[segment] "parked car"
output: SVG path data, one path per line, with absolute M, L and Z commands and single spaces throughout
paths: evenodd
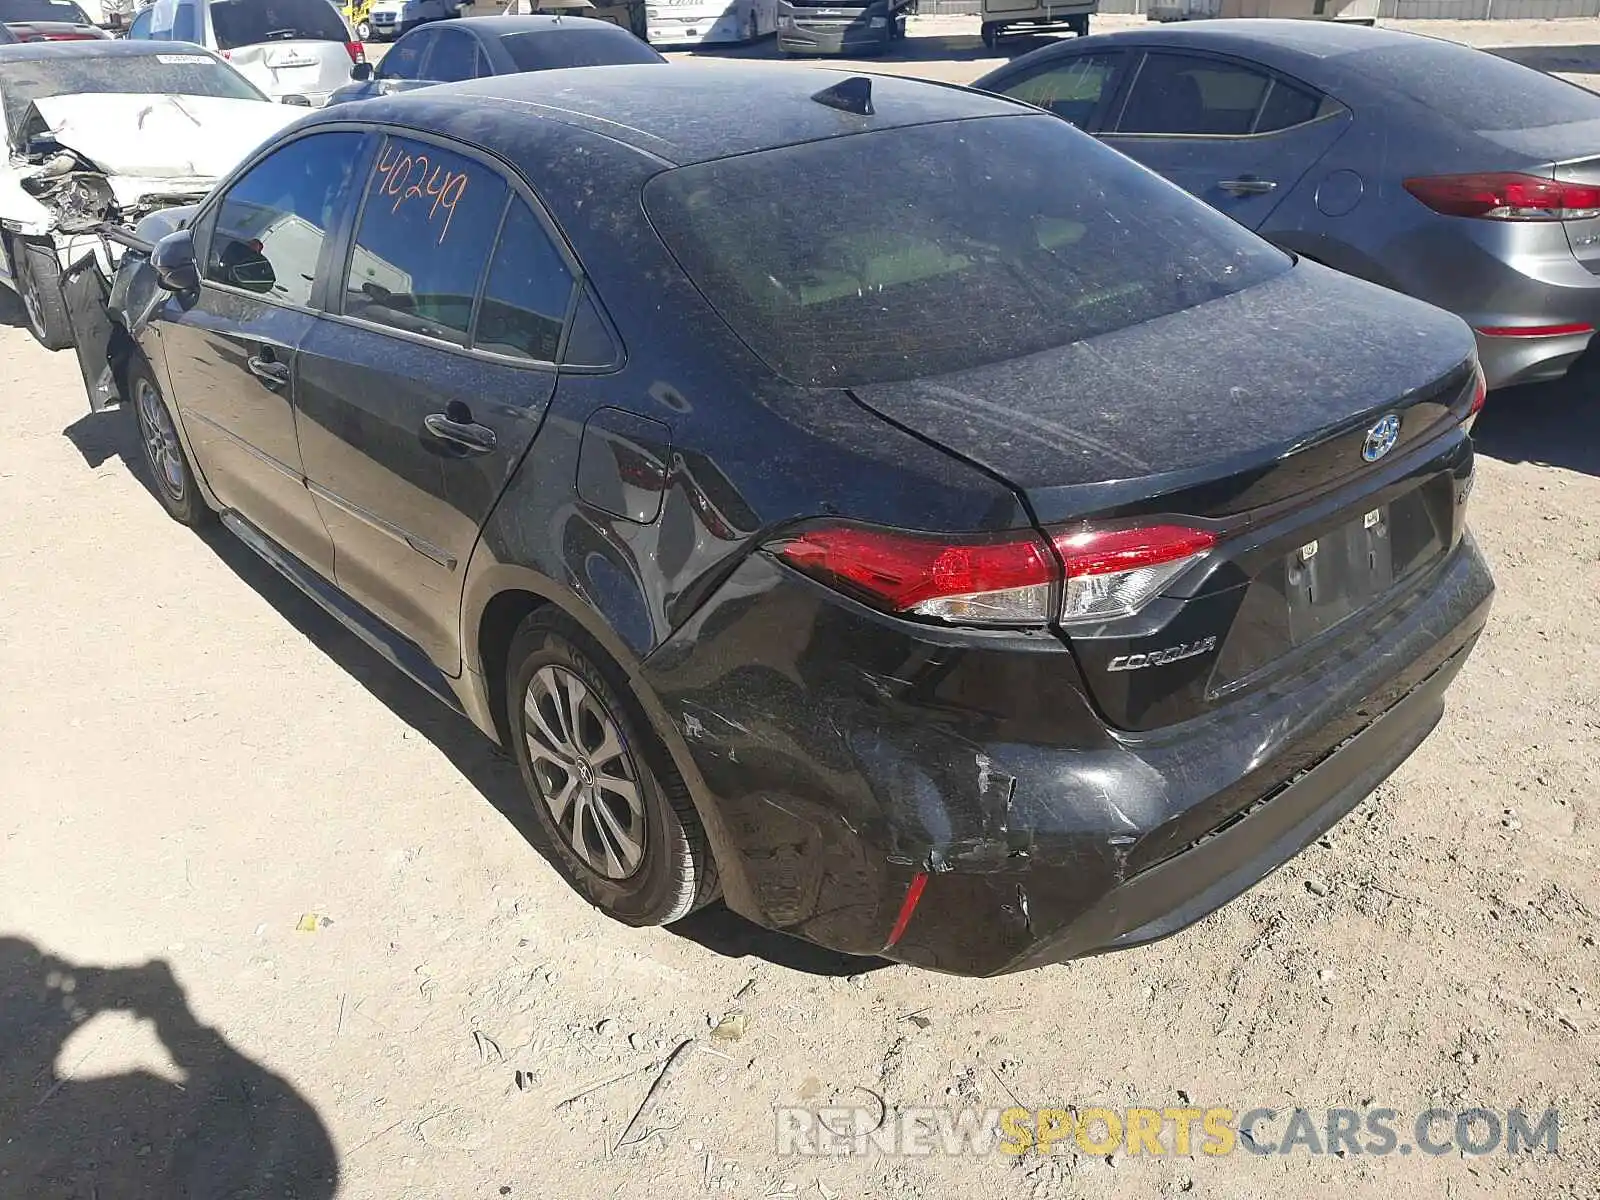
M 338 10 L 327 0 L 160 0 L 133 19 L 127 35 L 129 39 L 196 43 L 218 53 L 274 100 L 295 99 L 316 107 L 325 104 L 332 91 L 348 80 L 352 64 L 365 62 L 365 52 Z
M 1104 35 L 1046 47 L 982 77 L 974 86 L 1036 104 L 1063 117 L 1162 174 L 1283 248 L 1461 314 L 1474 329 L 1490 387 L 1560 378 L 1588 347 L 1600 317 L 1600 95 L 1502 58 L 1448 42 L 1389 30 L 1314 21 L 1220 20 Z
M 1493 583 L 1464 524 L 1481 381 L 1468 328 L 1439 309 L 1286 254 L 1068 125 L 1011 101 L 909 79 L 704 63 L 693 71 L 637 66 L 534 72 L 430 89 L 312 115 L 259 151 L 192 212 L 147 219 L 148 258 L 124 261 L 114 336 L 80 344 L 86 375 L 128 401 L 158 499 L 179 522 L 222 524 L 519 761 L 539 842 L 573 888 L 619 921 L 669 923 L 720 894 L 745 917 L 834 948 L 960 973 L 991 974 L 1163 937 L 1236 896 L 1336 822 L 1421 743 L 1487 617 Z M 94 319 L 93 288 L 68 288 L 73 311 Z
M 4 229 L 0 284 L 19 294 L 33 335 L 49 349 L 62 349 L 73 343 L 58 284 L 61 270 L 86 254 L 98 254 L 109 268 L 112 249 L 96 233 L 100 224 L 131 225 L 158 208 L 191 204 L 265 138 L 295 119 L 299 112 L 276 105 L 220 58 L 202 49 L 104 39 L 90 42 L 21 44 L 0 48 L 0 105 L 4 112 L 7 159 L 0 167 L 0 223 Z
M 334 104 L 451 82 L 529 71 L 599 65 L 663 63 L 667 60 L 632 34 L 610 23 L 591 19 L 529 16 L 481 18 L 438 27 L 428 26 L 404 34 L 375 70 L 368 64 L 359 64 L 351 70 L 357 81 L 337 90 L 329 100 Z
M 99 40 L 110 36 L 95 25 L 86 12 L 72 0 L 0 0 L 0 25 L 10 36 L 4 40 L 25 42 Z
M 415 28 L 427 23 L 455 18 L 461 16 L 459 0 L 373 0 L 368 10 L 369 38 L 374 41 L 392 40 Z

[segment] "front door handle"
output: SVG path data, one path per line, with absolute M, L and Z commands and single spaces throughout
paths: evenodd
M 438 438 L 456 445 L 471 453 L 488 453 L 495 448 L 497 439 L 493 430 L 470 420 L 470 413 L 465 421 L 457 420 L 446 414 L 435 413 L 425 416 L 424 425 L 428 432 Z
M 1236 196 L 1263 195 L 1270 193 L 1278 186 L 1276 182 L 1248 175 L 1235 179 L 1219 181 L 1218 187 Z
M 262 356 L 252 356 L 247 359 L 247 366 L 251 373 L 271 387 L 285 386 L 290 380 L 289 366 L 272 358 L 269 351 L 263 350 Z

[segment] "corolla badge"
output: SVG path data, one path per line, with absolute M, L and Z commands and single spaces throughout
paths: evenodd
M 1388 454 L 1397 442 L 1401 424 L 1400 418 L 1395 414 L 1388 414 L 1367 430 L 1362 450 L 1362 458 L 1368 462 L 1374 462 Z

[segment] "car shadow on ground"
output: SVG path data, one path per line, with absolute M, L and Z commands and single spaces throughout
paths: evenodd
M 1491 393 L 1472 433 L 1477 453 L 1509 463 L 1527 463 L 1555 467 L 1600 476 L 1600 364 L 1583 362 L 1562 380 L 1507 389 Z
M 288 1083 L 239 1052 L 219 1031 L 200 1023 L 164 960 L 131 967 L 99 968 L 65 961 L 18 937 L 0 936 L 0 1129 L 0 1178 L 7 1197 L 122 1197 L 128 1200 L 164 1200 L 185 1195 L 328 1200 L 337 1193 L 340 1172 L 332 1142 L 314 1107 Z M 112 1074 L 96 1073 L 92 1055 L 99 1039 L 76 1032 L 108 1012 L 148 1021 L 183 1077 L 180 1082 L 140 1067 Z
M 28 329 L 27 316 L 19 298 L 15 293 L 0 286 L 0 325 L 9 326 L 24 330 Z
M 499 752 L 468 720 L 423 689 L 220 526 L 213 524 L 198 534 L 216 556 L 306 638 L 407 725 L 429 740 L 534 849 L 540 849 L 534 830 L 535 818 L 516 763 Z M 813 975 L 852 975 L 889 965 L 885 960 L 839 954 L 752 924 L 718 902 L 668 929 L 724 957 L 758 957 L 782 967 Z M 115 409 L 81 418 L 63 431 L 91 468 L 117 457 L 150 489 L 131 415 Z M 206 613 L 195 612 L 192 619 L 206 620 Z

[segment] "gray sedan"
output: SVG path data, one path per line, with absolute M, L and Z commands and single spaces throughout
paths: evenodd
M 1474 329 L 1490 387 L 1560 378 L 1586 350 L 1600 320 L 1600 95 L 1493 55 L 1432 38 L 1326 21 L 1215 20 L 1076 39 L 1028 54 L 982 78 L 974 86 L 1039 105 L 1090 132 L 1286 249 L 1459 313 Z

